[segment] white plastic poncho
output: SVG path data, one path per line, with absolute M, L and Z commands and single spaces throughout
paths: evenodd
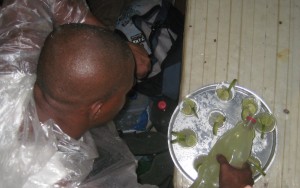
M 34 75 L 26 74 L 17 72 L 0 76 L 0 107 L 0 177 L 1 187 L 19 188 L 71 187 L 69 188 L 79 187 L 85 188 L 96 187 L 115 188 L 155 187 L 150 185 L 141 185 L 137 183 L 137 179 L 135 171 L 136 167 L 136 162 L 125 143 L 119 138 L 115 132 L 107 127 L 96 128 L 91 131 L 93 136 L 87 132 L 80 140 L 75 140 L 64 134 L 54 122 L 50 120 L 43 124 L 39 122 L 37 115 L 32 93 L 32 89 L 35 79 Z M 99 156 L 93 165 L 93 161 L 98 155 L 96 151 L 99 151 Z M 95 139 L 97 149 L 96 150 L 93 138 Z M 89 178 L 85 178 L 89 173 Z
M 74 140 L 62 132 L 56 124 L 50 120 L 43 124 L 40 123 L 36 113 L 32 92 L 33 85 L 35 80 L 35 73 L 37 62 L 41 47 L 47 35 L 52 31 L 54 24 L 58 24 L 72 22 L 83 22 L 88 11 L 85 1 L 67 0 L 8 0 L 4 2 L 0 12 L 0 121 L 0 187 L 31 187 L 47 187 L 56 185 L 59 187 L 76 187 L 88 174 L 92 168 L 94 158 L 98 156 L 91 136 L 88 132 L 79 140 Z
M 38 57 L 42 46 L 46 37 L 53 29 L 53 27 L 64 23 L 72 23 L 84 22 L 87 14 L 89 10 L 84 0 L 4 0 L 0 13 L 0 72 L 11 72 L 20 71 L 28 73 L 35 73 Z
M 39 187 L 40 188 L 52 186 L 59 186 L 76 187 L 88 174 L 92 170 L 93 161 L 97 154 L 93 140 L 90 134 L 86 133 L 81 139 L 75 140 L 64 134 L 54 122 L 50 120 L 43 124 L 40 123 L 37 115 L 32 93 L 33 84 L 36 76 L 17 72 L 13 74 L 1 75 L 0 84 L 0 94 L 1 98 L 0 103 L 0 168 L 1 175 L 0 178 L 1 186 L 13 188 L 18 188 L 22 187 L 27 188 Z

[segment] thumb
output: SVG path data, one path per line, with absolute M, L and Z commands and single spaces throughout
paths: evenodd
M 218 154 L 216 157 L 218 162 L 219 162 L 220 165 L 224 164 L 228 164 L 228 162 L 226 158 L 226 157 L 221 154 Z

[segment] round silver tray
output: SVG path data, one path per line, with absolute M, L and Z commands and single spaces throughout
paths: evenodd
M 168 144 L 170 153 L 175 165 L 184 176 L 193 182 L 197 176 L 197 172 L 194 168 L 194 162 L 197 157 L 208 154 L 209 151 L 221 135 L 236 125 L 237 121 L 241 121 L 241 100 L 247 97 L 254 97 L 259 103 L 259 112 L 271 112 L 271 111 L 265 102 L 257 95 L 253 92 L 245 88 L 239 86 L 235 86 L 233 99 L 229 101 L 222 101 L 216 96 L 215 92 L 216 88 L 220 84 L 214 84 L 203 87 L 185 97 L 192 99 L 196 102 L 198 108 L 197 112 L 199 119 L 195 116 L 187 116 L 180 112 L 181 101 L 174 111 L 169 124 L 168 135 Z M 266 133 L 263 139 L 260 138 L 261 134 L 256 131 L 256 135 L 253 141 L 252 151 L 252 155 L 259 159 L 263 169 L 266 173 L 273 161 L 277 150 L 277 129 L 276 127 L 272 132 Z M 197 133 L 197 144 L 193 147 L 183 147 L 170 141 L 176 138 L 170 134 L 173 131 L 179 131 L 184 129 L 190 129 Z M 213 112 L 218 112 L 224 114 L 226 118 L 224 125 L 218 129 L 217 135 L 213 135 L 212 127 L 209 121 L 209 117 Z M 257 172 L 254 176 L 254 181 L 257 181 L 262 175 Z

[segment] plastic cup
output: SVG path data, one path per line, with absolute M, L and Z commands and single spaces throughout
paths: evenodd
M 256 121 L 255 128 L 258 132 L 267 133 L 271 132 L 275 129 L 276 123 L 276 119 L 273 114 L 272 114 L 268 112 L 264 112 L 257 114 L 255 117 Z
M 216 86 L 216 90 L 215 92 L 217 97 L 222 101 L 227 102 L 233 99 L 235 95 L 235 90 L 233 86 L 230 90 L 229 92 L 228 89 L 230 84 L 226 82 L 223 82 L 221 83 Z
M 199 108 L 197 103 L 194 99 L 186 98 L 181 102 L 180 108 L 180 112 L 185 115 L 188 116 L 195 116 L 199 117 L 198 116 L 197 112 L 198 114 Z
M 256 115 L 260 110 L 260 101 L 258 100 L 254 97 L 247 97 L 243 99 L 242 102 L 241 106 L 242 108 L 241 116 L 243 120 L 246 120 L 247 116 L 251 116 L 252 117 Z

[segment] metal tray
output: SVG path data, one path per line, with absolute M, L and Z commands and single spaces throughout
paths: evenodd
M 180 112 L 180 109 L 182 102 L 178 105 L 174 111 L 169 124 L 168 137 L 168 145 L 171 156 L 175 165 L 184 176 L 193 182 L 197 176 L 197 172 L 194 168 L 194 162 L 197 157 L 208 154 L 208 153 L 219 137 L 228 130 L 232 128 L 239 121 L 241 121 L 241 100 L 247 97 L 254 97 L 259 103 L 259 112 L 271 112 L 271 111 L 265 102 L 257 95 L 253 92 L 245 88 L 238 86 L 234 86 L 234 94 L 232 100 L 228 101 L 221 101 L 215 93 L 216 87 L 220 84 L 214 84 L 201 88 L 186 96 L 186 97 L 194 100 L 198 106 L 198 113 L 199 119 L 194 116 L 187 116 Z M 273 161 L 277 150 L 277 127 L 271 132 L 266 134 L 264 139 L 260 139 L 260 133 L 256 131 L 256 137 L 254 138 L 252 150 L 252 155 L 259 159 L 266 174 Z M 179 131 L 185 129 L 190 129 L 196 132 L 197 136 L 197 145 L 189 148 L 180 146 L 179 144 L 171 144 L 171 140 L 176 139 L 171 135 L 171 131 Z M 219 128 L 217 136 L 213 135 L 212 128 L 209 122 L 209 116 L 215 112 L 223 113 L 226 117 L 226 120 L 223 126 Z M 253 175 L 255 183 L 262 175 L 257 173 Z

